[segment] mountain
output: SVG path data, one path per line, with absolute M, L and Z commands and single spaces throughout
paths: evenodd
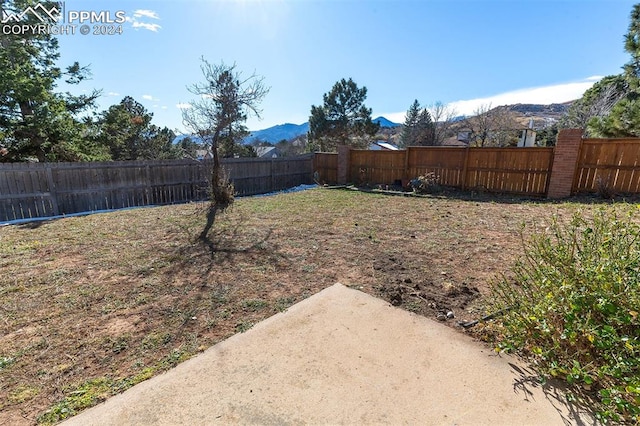
M 290 140 L 308 133 L 309 127 L 308 122 L 299 125 L 288 123 L 278 125 L 265 129 L 253 131 L 242 141 L 246 144 L 249 144 L 255 141 L 262 141 L 274 144 L 282 140 Z M 390 121 L 384 117 L 380 116 L 371 121 L 378 122 L 382 128 L 394 128 L 402 125 Z
M 401 126 L 401 124 L 396 123 L 392 122 L 384 117 L 382 116 L 381 116 L 371 120 L 375 123 L 379 123 L 381 128 L 385 128 L 385 127 L 389 128 L 393 128 Z
M 520 104 L 508 105 L 507 108 L 511 111 L 520 113 L 526 115 L 536 115 L 549 117 L 560 116 L 566 114 L 569 108 L 574 101 L 572 101 L 559 104 L 549 104 L 545 105 L 539 104 Z
M 274 126 L 261 130 L 253 131 L 242 141 L 246 144 L 248 144 L 258 140 L 275 144 L 283 139 L 290 140 L 307 133 L 309 129 L 309 123 L 304 123 L 299 125 L 288 123 Z

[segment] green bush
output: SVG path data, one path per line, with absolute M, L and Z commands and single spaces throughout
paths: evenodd
M 508 309 L 506 314 L 489 327 L 497 337 L 499 349 L 518 352 L 533 359 L 543 377 L 553 377 L 563 379 L 596 400 L 598 416 L 601 421 L 611 420 L 638 423 L 640 419 L 640 232 L 636 212 L 600 209 L 591 220 L 578 213 L 567 223 L 554 217 L 549 228 L 524 242 L 523 256 L 512 269 L 512 273 L 492 283 L 493 298 L 492 307 L 495 311 Z

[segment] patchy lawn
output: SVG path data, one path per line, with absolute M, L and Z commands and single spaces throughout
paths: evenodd
M 255 323 L 339 281 L 386 300 L 405 309 L 455 325 L 457 321 L 474 319 L 484 313 L 481 308 L 490 278 L 510 265 L 520 252 L 520 224 L 544 227 L 552 213 L 568 217 L 577 209 L 593 210 L 594 204 L 536 202 L 506 198 L 411 198 L 322 189 L 298 193 L 237 200 L 232 210 L 221 217 L 215 229 L 216 253 L 194 240 L 204 222 L 204 206 L 194 204 L 131 210 L 0 228 L 0 424 L 50 423 L 64 418 L 171 367 L 234 333 L 245 331 Z

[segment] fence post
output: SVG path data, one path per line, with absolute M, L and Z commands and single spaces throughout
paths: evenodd
M 571 195 L 578 157 L 582 141 L 583 129 L 560 129 L 557 141 L 554 151 L 551 173 L 547 194 L 547 198 L 555 199 L 568 197 Z
M 341 145 L 337 147 L 338 154 L 337 175 L 337 183 L 340 185 L 345 185 L 347 182 L 349 177 L 350 161 L 350 148 L 345 145 Z

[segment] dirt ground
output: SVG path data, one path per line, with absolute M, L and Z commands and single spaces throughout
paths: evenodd
M 237 200 L 232 210 L 222 215 L 212 235 L 215 251 L 195 239 L 204 223 L 203 206 L 196 204 L 137 209 L 0 228 L 0 424 L 52 423 L 76 413 L 167 369 L 237 332 L 245 331 L 257 322 L 339 281 L 414 312 L 459 328 L 457 322 L 475 319 L 484 314 L 483 297 L 487 297 L 490 279 L 507 270 L 521 252 L 521 224 L 527 224 L 525 234 L 545 226 L 553 213 L 567 218 L 578 209 L 612 208 L 590 198 L 561 203 L 473 194 L 420 198 L 388 196 L 341 190 L 318 189 L 297 193 Z

